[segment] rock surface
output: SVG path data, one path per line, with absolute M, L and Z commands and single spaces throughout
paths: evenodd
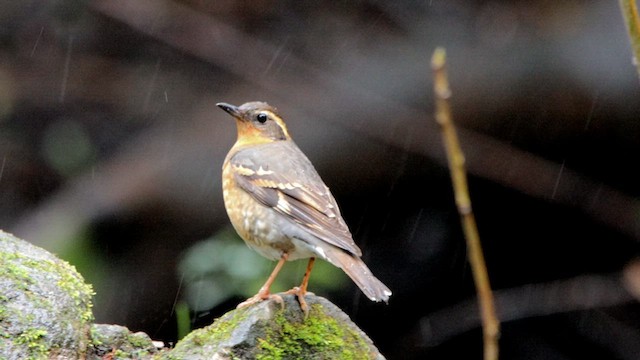
M 87 359 L 93 360 L 113 358 L 114 359 L 147 359 L 152 357 L 150 355 L 158 352 L 151 339 L 146 333 L 140 332 L 133 333 L 123 326 L 103 324 L 93 324 L 90 331 L 91 339 L 87 353 Z
M 89 341 L 89 327 L 93 317 L 91 306 L 92 288 L 83 279 L 72 266 L 44 250 L 0 230 L 0 359 L 30 359 L 51 358 L 76 359 L 86 352 Z
M 92 289 L 71 265 L 44 250 L 0 230 L 0 359 L 89 359 L 145 359 L 149 360 L 222 359 L 384 359 L 368 337 L 341 310 L 324 298 L 310 295 L 306 297 L 310 310 L 306 319 L 294 295 L 283 295 L 283 304 L 270 299 L 245 308 L 232 310 L 207 327 L 193 331 L 172 349 L 157 350 L 147 334 L 130 332 L 127 328 L 115 325 L 92 324 L 93 317 L 91 306 Z
M 215 321 L 212 325 L 192 332 L 176 345 L 175 349 L 163 355 L 163 359 L 346 359 L 384 359 L 372 342 L 349 318 L 346 314 L 326 299 L 309 294 L 306 299 L 310 307 L 309 316 L 305 319 L 296 298 L 292 295 L 283 296 L 284 308 L 274 300 L 265 301 L 246 308 L 233 310 Z

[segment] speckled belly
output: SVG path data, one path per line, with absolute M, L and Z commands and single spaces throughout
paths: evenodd
M 283 252 L 287 252 L 291 255 L 296 252 L 295 246 L 291 239 L 281 231 L 281 222 L 280 215 L 275 210 L 268 208 L 257 201 L 249 194 L 234 184 L 233 177 L 223 174 L 223 195 L 226 210 L 233 226 L 243 240 L 252 248 L 265 257 L 274 260 L 281 258 Z M 296 254 L 296 258 L 306 257 L 302 254 Z M 225 167 L 222 172 L 225 173 L 229 170 Z

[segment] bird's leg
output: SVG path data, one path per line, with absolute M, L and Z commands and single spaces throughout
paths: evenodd
M 284 303 L 280 295 L 270 293 L 270 288 L 275 279 L 286 261 L 287 261 L 289 254 L 285 252 L 283 252 L 282 256 L 263 286 L 262 286 L 257 294 L 241 303 L 236 308 L 242 308 L 267 299 L 273 299 L 279 303 L 284 308 Z
M 304 277 L 300 286 L 292 289 L 286 292 L 285 294 L 293 294 L 297 296 L 301 308 L 305 315 L 305 319 L 308 316 L 309 310 L 308 306 L 304 297 L 305 297 L 311 272 L 315 261 L 315 257 L 311 257 L 309 260 Z

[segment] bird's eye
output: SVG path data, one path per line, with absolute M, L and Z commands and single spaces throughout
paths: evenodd
M 268 119 L 268 116 L 264 113 L 259 113 L 256 117 L 257 121 L 261 123 L 265 123 Z

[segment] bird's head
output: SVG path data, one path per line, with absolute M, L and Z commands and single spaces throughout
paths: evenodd
M 236 106 L 226 103 L 215 104 L 236 119 L 238 134 L 238 143 L 257 144 L 291 139 L 285 124 L 277 113 L 276 109 L 264 102 L 248 102 L 240 106 Z

